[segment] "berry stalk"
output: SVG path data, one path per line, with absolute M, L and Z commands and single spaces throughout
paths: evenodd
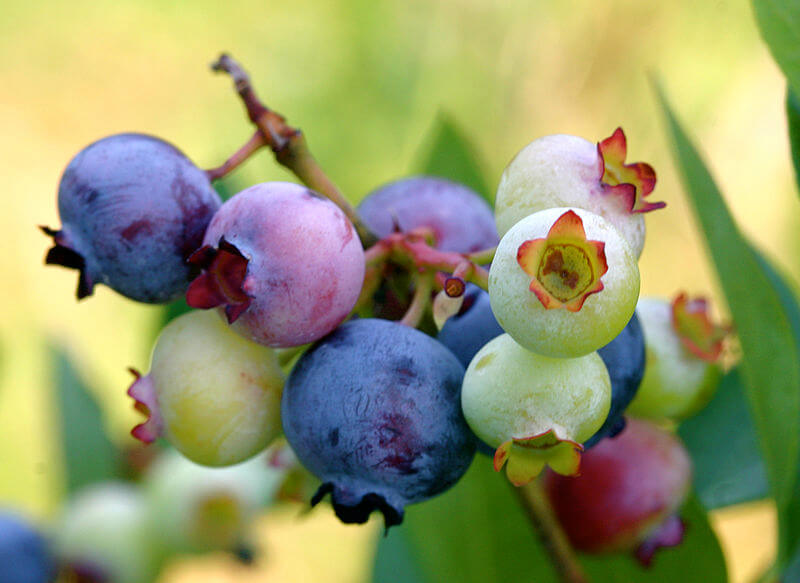
M 354 225 L 365 248 L 370 246 L 378 240 L 375 234 L 363 223 L 357 212 L 323 171 L 312 155 L 300 130 L 290 126 L 280 114 L 267 108 L 258 98 L 252 86 L 248 75 L 237 61 L 227 54 L 223 54 L 210 66 L 214 71 L 227 73 L 233 79 L 235 87 L 246 109 L 249 118 L 256 126 L 265 143 L 271 148 L 278 162 L 291 171 L 308 187 L 330 199 L 343 211 Z M 257 147 L 245 155 L 245 159 L 255 151 Z
M 518 499 L 530 522 L 536 531 L 557 572 L 562 583 L 590 583 L 587 578 L 549 502 L 539 481 L 535 480 L 522 487 L 512 487 Z
M 249 140 L 223 164 L 216 168 L 206 170 L 206 174 L 211 181 L 222 178 L 237 168 L 258 150 L 267 145 L 267 143 L 261 130 L 257 130 Z

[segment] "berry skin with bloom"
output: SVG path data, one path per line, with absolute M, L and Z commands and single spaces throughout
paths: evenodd
M 49 583 L 53 580 L 55 573 L 55 564 L 47 543 L 42 535 L 25 520 L 14 513 L 7 510 L 0 510 L 0 581 L 11 583 Z
M 285 436 L 301 463 L 323 482 L 312 500 L 312 505 L 318 503 L 329 491 L 336 515 L 345 523 L 364 523 L 374 509 L 382 512 L 386 528 L 401 523 L 406 505 L 428 499 L 450 488 L 466 471 L 475 453 L 475 440 L 461 413 L 460 392 L 463 368 L 454 355 L 434 339 L 415 329 L 386 320 L 362 319 L 348 322 L 317 343 L 300 358 L 289 376 L 282 402 L 282 417 Z
M 555 359 L 530 352 L 515 342 L 510 335 L 504 334 L 491 341 L 475 355 L 465 374 L 462 389 L 462 409 L 470 427 L 479 438 L 496 450 L 494 459 L 495 469 L 499 471 L 505 463 L 509 480 L 515 485 L 522 485 L 530 481 L 547 465 L 559 473 L 572 474 L 578 471 L 583 443 L 599 429 L 608 415 L 611 393 L 609 375 L 600 357 L 595 353 L 568 359 Z
M 509 164 L 502 174 L 495 199 L 495 217 L 501 238 L 514 224 L 530 214 L 552 207 L 576 207 L 588 210 L 601 216 L 614 226 L 627 241 L 635 258 L 641 255 L 645 238 L 644 213 L 664 207 L 664 202 L 653 203 L 645 200 L 655 186 L 656 178 L 652 167 L 644 163 L 626 164 L 627 142 L 624 134 L 619 127 L 612 136 L 596 144 L 579 137 L 567 135 L 554 135 L 538 138 L 520 151 Z
M 284 377 L 274 350 L 249 341 L 232 331 L 217 313 L 212 311 L 192 311 L 173 320 L 162 331 L 153 350 L 150 374 L 137 378 L 127 393 L 136 400 L 137 408 L 148 416 L 147 421 L 134 428 L 133 435 L 144 442 L 150 442 L 163 433 L 167 440 L 190 460 L 203 465 L 220 466 L 238 463 L 259 453 L 280 433 L 280 400 Z
M 398 180 L 378 188 L 366 196 L 358 207 L 359 214 L 368 226 L 380 237 L 385 237 L 396 231 L 408 232 L 420 227 L 427 227 L 433 230 L 436 248 L 462 253 L 471 253 L 494 246 L 499 242 L 492 210 L 480 196 L 468 187 L 443 178 L 427 176 L 418 176 Z
M 53 237 L 55 245 L 47 254 L 46 262 L 77 269 L 80 273 L 77 294 L 79 299 L 91 295 L 95 284 L 101 283 L 134 300 L 150 303 L 166 303 L 185 293 L 194 272 L 185 261 L 202 243 L 205 230 L 221 202 L 205 174 L 174 146 L 155 137 L 139 134 L 117 134 L 102 139 L 86 147 L 74 157 L 65 170 L 59 186 L 58 205 L 63 227 L 59 230 L 44 228 L 45 233 Z
M 546 356 L 564 358 L 581 356 L 592 352 L 609 343 L 623 330 L 633 314 L 639 292 L 639 270 L 627 244 L 614 227 L 601 217 L 583 209 L 553 208 L 534 213 L 520 221 L 504 235 L 497 249 L 489 274 L 489 291 L 491 307 L 500 325 L 520 344 L 529 350 Z
M 203 247 L 189 259 L 205 271 L 192 282 L 187 293 L 187 302 L 192 307 L 206 309 L 219 306 L 234 329 L 248 339 L 271 347 L 291 347 L 313 342 L 331 331 L 347 317 L 359 296 L 365 273 L 364 252 L 353 225 L 336 205 L 304 187 L 292 183 L 272 182 L 255 185 L 235 195 L 220 208 L 206 231 Z
M 644 420 L 629 419 L 626 428 L 614 439 L 604 440 L 591 450 L 584 453 L 579 477 L 565 477 L 550 473 L 546 476 L 545 487 L 555 512 L 571 543 L 576 549 L 590 553 L 608 553 L 634 551 L 641 562 L 648 564 L 659 546 L 673 546 L 681 542 L 683 529 L 675 515 L 685 499 L 691 483 L 691 464 L 688 454 L 680 441 L 674 435 Z
M 704 300 L 689 300 L 685 294 L 680 294 L 671 302 L 655 298 L 640 298 L 636 310 L 643 326 L 646 348 L 646 367 L 641 386 L 629 409 L 630 415 L 658 420 L 663 419 L 681 420 L 694 415 L 710 401 L 722 377 L 722 369 L 718 363 L 728 328 L 713 324 L 707 313 L 708 306 Z

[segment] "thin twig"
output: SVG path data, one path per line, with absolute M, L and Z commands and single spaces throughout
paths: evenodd
M 236 60 L 226 54 L 222 54 L 211 66 L 214 71 L 223 72 L 231 76 L 235 87 L 246 109 L 249 118 L 258 128 L 266 143 L 273 151 L 277 161 L 291 171 L 309 188 L 326 197 L 339 206 L 354 225 L 364 247 L 368 248 L 377 241 L 377 237 L 361 220 L 357 212 L 323 171 L 311 154 L 301 131 L 288 125 L 284 117 L 266 107 L 258 98 L 252 86 L 248 75 Z
M 205 170 L 209 180 L 216 180 L 225 176 L 234 170 L 248 159 L 253 154 L 261 148 L 267 145 L 265 140 L 261 131 L 257 130 L 246 143 L 223 164 L 216 168 Z

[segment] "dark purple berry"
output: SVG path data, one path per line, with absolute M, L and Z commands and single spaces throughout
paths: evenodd
M 380 237 L 385 237 L 395 232 L 407 232 L 420 227 L 432 228 L 435 238 L 435 247 L 445 251 L 468 253 L 496 246 L 499 241 L 492 210 L 480 196 L 468 187 L 443 178 L 426 176 L 418 176 L 395 181 L 378 188 L 364 198 L 358 208 L 359 213 L 365 223 Z M 411 294 L 411 281 L 405 269 L 395 270 L 391 264 L 386 267 L 383 281 L 374 295 L 372 315 L 382 318 L 396 320 L 402 317 L 409 305 Z M 421 327 L 434 333 L 433 323 L 424 323 Z
M 441 344 L 418 330 L 385 320 L 363 319 L 348 322 L 320 341 L 301 357 L 287 381 L 282 400 L 282 419 L 286 437 L 302 464 L 324 482 L 311 501 L 316 505 L 329 491 L 336 515 L 345 523 L 364 523 L 374 509 L 381 511 L 387 528 L 401 522 L 405 505 L 427 499 L 450 488 L 466 471 L 475 453 L 475 441 L 461 413 L 460 392 L 464 369 L 453 354 Z
M 645 347 L 643 329 L 635 312 L 632 318 L 618 336 L 607 345 L 599 349 L 598 353 L 604 362 L 609 373 L 612 390 L 612 398 L 610 410 L 607 419 L 601 427 L 584 445 L 586 449 L 593 447 L 603 438 L 616 436 L 625 426 L 624 412 L 635 396 L 643 378 L 645 367 Z
M 52 557 L 42 536 L 31 526 L 13 513 L 8 511 L 0 511 L 0 582 L 17 583 L 46 583 L 54 580 L 55 566 Z
M 467 187 L 443 178 L 421 176 L 398 180 L 383 186 L 369 194 L 359 205 L 358 211 L 365 223 L 381 238 L 397 231 L 407 232 L 419 227 L 429 227 L 433 229 L 438 249 L 463 253 L 470 253 L 497 245 L 499 241 L 492 210 L 479 195 Z
M 134 300 L 150 303 L 167 303 L 185 293 L 194 272 L 185 261 L 201 244 L 205 229 L 221 202 L 205 174 L 174 146 L 158 138 L 139 134 L 119 134 L 104 138 L 86 147 L 74 157 L 65 170 L 59 186 L 58 205 L 63 227 L 59 230 L 42 228 L 56 243 L 47 254 L 46 263 L 78 269 L 80 273 L 77 295 L 79 299 L 91 295 L 95 284 L 101 283 Z

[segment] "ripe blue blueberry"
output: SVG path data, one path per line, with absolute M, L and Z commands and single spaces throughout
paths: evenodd
M 0 511 L 0 582 L 17 583 L 46 583 L 53 580 L 55 573 L 55 565 L 43 537 L 28 523 L 10 511 Z
M 386 527 L 401 523 L 405 505 L 427 499 L 450 488 L 466 471 L 475 453 L 475 441 L 461 413 L 460 391 L 464 370 L 456 357 L 439 342 L 417 330 L 387 320 L 363 319 L 345 323 L 306 352 L 296 364 L 287 382 L 282 399 L 282 419 L 286 437 L 302 464 L 323 482 L 311 501 L 314 506 L 329 492 L 336 515 L 345 523 L 364 523 L 374 509 L 382 512 Z
M 645 369 L 645 346 L 643 329 L 635 312 L 632 318 L 618 336 L 608 344 L 597 351 L 606 366 L 611 380 L 612 396 L 611 406 L 608 417 L 601 428 L 584 444 L 586 449 L 591 448 L 605 437 L 614 437 L 625 428 L 625 420 L 623 414 L 635 396 L 642 381 Z
M 104 138 L 86 147 L 75 156 L 64 171 L 59 187 L 58 204 L 62 225 L 60 230 L 43 228 L 44 232 L 53 237 L 55 245 L 47 254 L 46 263 L 78 269 L 80 273 L 77 294 L 79 299 L 91 295 L 95 284 L 101 283 L 134 300 L 150 303 L 166 303 L 184 294 L 194 273 L 185 260 L 201 245 L 205 229 L 221 202 L 204 172 L 199 169 L 181 152 L 169 143 L 154 137 L 138 134 L 119 134 Z

